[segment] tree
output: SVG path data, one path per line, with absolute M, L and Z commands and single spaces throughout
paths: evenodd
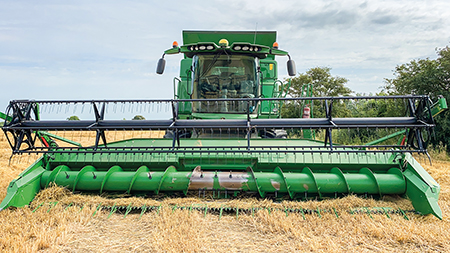
M 348 96 L 353 92 L 344 85 L 349 81 L 345 78 L 331 75 L 331 68 L 327 67 L 316 67 L 310 69 L 304 73 L 300 73 L 298 76 L 291 79 L 291 85 L 287 91 L 288 95 L 292 97 L 329 97 Z M 310 101 L 302 100 L 300 101 L 286 101 L 281 109 L 281 114 L 283 118 L 297 118 L 302 117 L 303 110 L 306 106 L 311 108 L 311 117 L 319 118 L 323 118 L 326 116 L 325 109 L 325 104 L 323 100 L 320 101 L 316 100 L 312 102 Z M 333 104 L 332 115 L 334 117 L 344 117 L 349 115 L 350 111 L 346 105 L 349 101 L 339 100 L 335 100 Z M 289 135 L 296 135 L 308 137 L 310 135 L 295 129 L 287 131 Z M 309 85 L 310 92 L 305 91 Z M 319 130 L 315 132 L 319 134 Z M 284 85 L 286 88 L 288 85 Z
M 348 96 L 352 94 L 352 91 L 344 85 L 349 81 L 345 78 L 331 75 L 331 68 L 325 67 L 317 67 L 308 70 L 305 74 L 301 74 L 297 77 L 293 78 L 291 82 L 291 86 L 288 93 L 293 97 L 301 97 L 310 96 L 311 94 L 304 94 L 304 85 L 312 84 L 312 95 L 314 97 L 333 97 Z M 335 100 L 333 104 L 332 117 L 392 117 L 404 115 L 404 105 L 389 100 L 363 99 L 361 100 Z M 363 144 L 378 139 L 394 132 L 396 130 L 388 129 L 370 129 L 342 129 L 333 131 L 333 142 L 341 144 Z M 304 104 L 287 102 L 282 109 L 282 116 L 288 118 L 300 117 Z M 315 101 L 313 105 L 313 113 L 315 118 L 321 118 L 325 117 L 325 109 L 323 101 Z M 290 134 L 301 135 L 300 131 L 289 131 Z M 374 96 L 383 96 L 388 95 L 382 91 Z M 319 138 L 323 138 L 324 132 L 317 131 Z M 366 94 L 355 94 L 358 96 L 363 96 Z M 394 143 L 397 140 L 389 140 Z
M 78 116 L 73 115 L 73 116 L 68 117 L 67 120 L 80 120 Z
M 301 74 L 297 77 L 292 78 L 289 93 L 294 96 L 301 96 L 301 92 L 303 84 L 312 84 L 314 88 L 313 90 L 313 94 L 315 97 L 338 96 L 346 96 L 351 94 L 353 92 L 348 88 L 344 86 L 348 81 L 348 79 L 342 77 L 336 76 L 331 76 L 331 68 L 327 67 L 316 67 L 308 70 L 305 74 Z
M 309 96 L 303 92 L 303 85 L 312 84 L 312 93 L 313 97 L 330 97 L 347 96 L 351 94 L 353 91 L 344 85 L 349 81 L 345 78 L 331 75 L 331 68 L 327 67 L 316 67 L 310 69 L 303 74 L 302 73 L 298 76 L 291 79 L 291 85 L 288 91 L 288 94 L 293 97 L 302 97 Z M 294 103 L 286 103 L 282 109 L 282 117 L 287 118 L 301 117 L 301 110 L 299 110 L 298 105 Z M 344 101 L 340 100 L 333 105 L 333 116 L 336 117 L 337 115 L 341 116 L 348 115 L 349 112 L 344 105 Z M 325 113 L 323 101 L 314 101 L 314 117 L 325 117 Z M 300 105 L 301 108 L 304 105 Z
M 145 120 L 145 117 L 141 115 L 135 115 L 132 120 Z
M 450 102 L 450 50 L 449 46 L 444 47 L 446 48 L 436 49 L 437 59 L 433 60 L 428 58 L 424 59 L 414 60 L 408 63 L 397 66 L 394 71 L 394 78 L 390 79 L 385 79 L 384 89 L 388 94 L 393 95 L 416 94 L 421 95 L 429 95 L 434 102 L 437 99 L 439 95 L 443 95 Z M 447 111 L 435 117 L 436 125 L 435 131 L 436 135 L 436 139 L 431 141 L 434 146 L 442 144 L 446 146 L 449 153 L 450 151 L 450 112 Z

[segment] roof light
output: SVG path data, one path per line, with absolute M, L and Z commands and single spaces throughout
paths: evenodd
M 179 47 L 179 45 L 177 41 L 174 41 L 173 44 L 173 48 L 175 48 Z
M 221 39 L 219 42 L 219 46 L 224 47 L 228 47 L 229 45 L 229 44 L 228 40 L 224 39 Z
M 279 45 L 277 42 L 274 42 L 272 47 L 276 49 L 278 49 Z

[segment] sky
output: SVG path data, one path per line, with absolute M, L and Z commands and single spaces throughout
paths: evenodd
M 392 78 L 395 66 L 420 58 L 436 58 L 436 49 L 450 44 L 450 0 L 430 1 L 362 1 L 358 0 L 340 1 L 275 1 L 271 0 L 223 1 L 210 0 L 206 1 L 120 1 L 116 0 L 100 1 L 50 1 L 0 0 L 0 111 L 4 111 L 11 99 L 144 99 L 173 97 L 173 78 L 178 75 L 178 68 L 182 55 L 166 56 L 166 72 L 162 75 L 155 74 L 156 64 L 165 49 L 169 49 L 175 40 L 182 44 L 182 30 L 214 30 L 277 31 L 277 39 L 281 49 L 288 51 L 296 63 L 298 73 L 303 73 L 314 67 L 331 67 L 331 75 L 345 77 L 350 81 L 346 85 L 356 93 L 372 93 L 379 92 L 385 78 Z M 285 57 L 278 57 L 280 79 L 287 77 Z

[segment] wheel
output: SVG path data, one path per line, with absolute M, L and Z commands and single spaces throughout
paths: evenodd
M 191 138 L 191 132 L 182 130 L 180 130 L 179 133 L 179 138 Z M 174 138 L 174 131 L 172 130 L 166 130 L 165 135 L 164 134 L 163 138 L 172 139 Z
M 268 130 L 264 130 L 260 131 L 260 135 L 262 138 L 279 139 L 286 139 L 287 137 L 287 132 L 283 129 L 272 129 Z

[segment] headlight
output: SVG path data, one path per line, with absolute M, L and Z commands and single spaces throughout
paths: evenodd
M 248 46 L 244 46 L 243 45 L 242 50 L 246 51 L 250 49 L 249 48 Z
M 207 48 L 207 50 L 212 50 L 215 48 L 211 45 L 209 45 L 205 48 Z
M 234 49 L 235 50 L 237 51 L 242 49 L 242 47 L 240 46 L 235 46 Z
M 202 45 L 198 48 L 201 50 L 205 50 L 206 48 L 206 46 Z

